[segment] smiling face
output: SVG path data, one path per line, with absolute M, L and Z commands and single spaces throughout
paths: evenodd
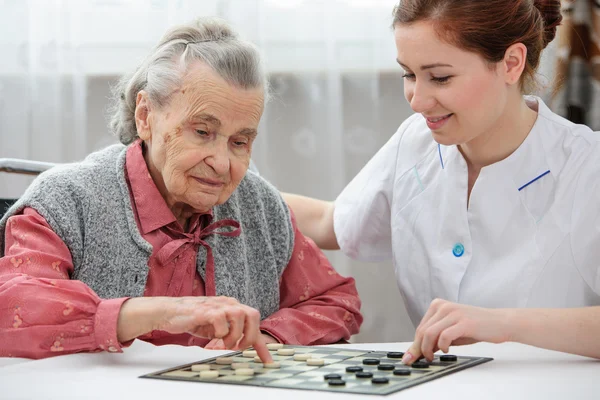
M 139 137 L 144 141 L 146 148 L 145 157 L 151 176 L 170 208 L 180 208 L 193 213 L 209 211 L 213 206 L 224 203 L 235 190 L 245 175 L 250 161 L 252 146 L 263 110 L 264 93 L 262 88 L 246 90 L 234 87 L 229 84 L 205 64 L 197 63 L 191 65 L 182 80 L 182 85 L 173 94 L 168 104 L 161 108 L 154 106 L 142 90 L 138 95 L 136 110 L 136 123 Z
M 394 31 L 397 50 L 397 59 L 404 71 L 404 94 L 414 112 L 420 113 L 425 117 L 435 140 L 439 143 L 446 145 L 463 144 L 497 128 L 511 94 L 504 76 L 497 65 L 490 66 L 479 54 L 466 51 L 440 40 L 436 34 L 431 23 L 426 20 L 410 24 L 397 24 Z

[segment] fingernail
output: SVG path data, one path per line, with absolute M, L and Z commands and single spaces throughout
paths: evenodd
M 406 363 L 410 362 L 413 358 L 413 356 L 410 352 L 406 352 L 402 359 L 402 362 L 406 364 Z

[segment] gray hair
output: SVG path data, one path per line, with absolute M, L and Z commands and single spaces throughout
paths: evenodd
M 136 97 L 141 90 L 147 91 L 151 103 L 161 108 L 168 104 L 172 94 L 180 84 L 188 66 L 195 61 L 200 61 L 206 64 L 231 85 L 244 89 L 264 88 L 265 103 L 269 96 L 268 83 L 260 55 L 258 49 L 251 43 L 240 38 L 225 21 L 215 18 L 200 18 L 192 23 L 174 27 L 166 33 L 152 52 L 132 74 L 123 76 L 112 89 L 112 105 L 109 110 L 110 116 L 109 127 L 124 145 L 130 144 L 138 138 L 135 120 Z

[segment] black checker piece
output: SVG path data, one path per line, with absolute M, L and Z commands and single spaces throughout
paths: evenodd
M 370 372 L 357 372 L 355 376 L 358 378 L 372 378 L 373 376 L 374 375 Z
M 371 380 L 373 384 L 385 384 L 389 383 L 389 379 L 385 377 L 376 377 Z
M 378 365 L 380 364 L 380 360 L 379 359 L 371 358 L 367 358 L 363 360 L 363 364 L 366 365 Z
M 324 379 L 327 380 L 341 380 L 341 375 L 337 374 L 326 374 L 325 376 L 324 374 Z
M 424 369 L 429 368 L 430 364 L 430 363 L 424 360 L 420 360 L 415 362 L 411 365 L 413 368 L 421 369 Z
M 346 382 L 344 380 L 340 379 L 332 379 L 328 381 L 328 384 L 331 386 L 345 386 Z
M 395 366 L 391 364 L 382 364 L 378 365 L 377 369 L 383 371 L 393 371 L 395 368 Z
M 443 362 L 456 362 L 457 360 L 457 356 L 455 355 L 441 355 L 439 358 L 440 361 Z
M 404 352 L 388 352 L 387 354 L 387 358 L 397 359 L 401 359 L 404 355 Z
M 392 373 L 396 376 L 407 376 L 411 375 L 411 370 L 408 368 L 402 368 L 400 369 L 395 369 Z
M 359 366 L 348 366 L 350 367 L 346 367 L 346 372 L 351 373 L 362 372 L 363 370 L 363 368 Z

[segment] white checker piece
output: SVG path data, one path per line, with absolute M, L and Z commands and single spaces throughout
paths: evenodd
M 323 358 L 323 359 L 325 366 L 333 364 L 337 364 L 341 361 L 338 359 L 331 359 Z
M 311 358 L 314 357 L 309 353 L 300 353 L 294 355 L 293 358 L 294 361 L 306 361 Z
M 219 370 L 219 375 L 222 376 L 234 375 L 235 373 L 235 371 L 233 370 L 225 370 L 221 369 L 223 370 Z
M 325 358 L 330 354 L 326 353 L 318 353 L 314 352 L 316 353 L 311 353 L 311 358 Z M 338 361 L 340 360 L 335 360 Z
M 210 370 L 210 366 L 207 364 L 196 364 L 191 366 L 191 370 L 195 372 L 199 372 L 205 370 Z
M 293 356 L 295 353 L 295 349 L 291 348 L 280 348 L 282 349 L 278 349 L 276 354 L 282 356 Z
M 183 371 L 175 370 L 177 371 L 173 371 L 162 374 L 166 376 L 179 377 L 187 377 L 185 378 L 197 377 L 199 374 L 199 372 L 187 371 Z
M 214 364 L 210 364 L 211 369 L 214 370 L 219 370 L 223 369 L 230 368 L 230 365 L 224 365 Z
M 241 382 L 253 379 L 253 377 L 252 376 L 234 375 L 229 375 L 227 376 L 222 376 L 216 379 L 216 381 L 239 382 Z

